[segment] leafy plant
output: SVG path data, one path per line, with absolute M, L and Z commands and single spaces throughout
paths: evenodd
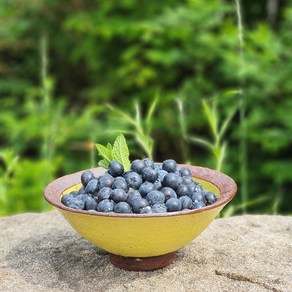
M 264 12 L 272 9 L 268 4 L 257 1 L 226 1 L 210 0 L 207 5 L 202 1 L 98 1 L 26 1 L 27 5 L 20 5 L 18 0 L 1 1 L 0 10 L 0 53 L 2 57 L 0 63 L 0 141 L 2 149 L 10 149 L 21 158 L 16 165 L 19 182 L 26 183 L 25 173 L 18 169 L 18 164 L 30 168 L 43 169 L 40 164 L 52 164 L 52 177 L 72 172 L 96 165 L 96 153 L 93 141 L 110 141 L 119 133 L 126 133 L 133 156 L 141 156 L 141 152 L 158 160 L 170 157 L 182 162 L 193 162 L 224 170 L 238 182 L 238 194 L 231 204 L 240 206 L 228 214 L 237 214 L 247 212 L 282 214 L 291 214 L 292 203 L 288 200 L 292 179 L 291 171 L 287 171 L 291 163 L 292 87 L 290 80 L 292 73 L 291 29 L 292 23 L 292 11 L 287 1 L 278 1 L 274 21 Z M 229 98 L 220 94 L 231 88 L 237 88 L 237 94 Z M 26 200 L 15 183 L 12 197 Z M 221 136 L 222 126 L 234 110 L 234 115 Z M 18 205 L 17 212 L 24 212 L 28 206 L 23 202 Z M 25 188 L 30 188 L 34 197 L 39 188 L 29 184 Z M 162 95 L 156 102 L 151 98 L 158 90 Z M 9 175 L 9 185 L 16 176 L 13 170 L 13 176 Z M 267 196 L 269 200 L 257 201 L 261 196 Z M 13 214 L 15 210 L 7 209 L 5 214 Z M 205 141 L 191 141 L 190 137 Z M 245 202 L 258 201 L 255 205 Z M 246 22 L 242 23 L 242 13 Z
M 15 170 L 16 166 L 18 162 L 18 156 L 15 155 L 12 150 L 7 149 L 5 150 L 1 150 L 0 153 L 0 166 L 1 164 L 0 171 L 0 216 L 6 215 L 9 214 L 8 209 L 9 199 L 8 195 L 12 180 L 13 173 Z
M 7 201 L 6 210 L 7 214 L 20 213 L 24 211 L 30 212 L 34 211 L 36 212 L 40 212 L 53 209 L 46 202 L 43 198 L 43 191 L 45 187 L 52 179 L 55 175 L 56 167 L 57 169 L 58 164 L 57 162 L 53 163 L 50 161 L 43 160 L 39 161 L 35 161 L 26 159 L 20 159 L 16 165 L 11 181 L 7 190 Z
M 221 171 L 224 160 L 226 155 L 227 143 L 224 139 L 224 136 L 232 119 L 237 111 L 237 106 L 233 107 L 231 110 L 221 123 L 219 119 L 218 106 L 217 98 L 214 98 L 212 103 L 205 101 L 207 100 L 202 100 L 203 112 L 208 124 L 212 137 L 211 141 L 204 138 L 199 137 L 195 136 L 189 136 L 190 141 L 194 142 L 201 145 L 211 151 L 215 161 L 214 166 L 215 170 Z
M 135 101 L 134 105 L 135 111 L 135 115 L 132 115 L 123 110 L 108 104 L 109 109 L 112 111 L 115 116 L 112 117 L 115 122 L 114 124 L 118 124 L 119 125 L 124 123 L 124 129 L 120 128 L 114 130 L 114 131 L 123 132 L 133 136 L 145 152 L 147 156 L 152 159 L 153 155 L 153 151 L 154 143 L 153 139 L 151 136 L 153 125 L 153 115 L 157 106 L 159 98 L 158 94 L 153 100 L 144 118 L 141 115 L 141 111 L 139 102 Z M 115 128 L 115 126 L 112 127 Z

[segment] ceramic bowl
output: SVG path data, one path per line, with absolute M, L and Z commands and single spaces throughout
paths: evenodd
M 129 270 L 143 270 L 159 268 L 168 264 L 173 260 L 175 252 L 196 238 L 213 220 L 227 203 L 231 201 L 237 190 L 236 184 L 232 178 L 220 172 L 208 168 L 179 164 L 178 169 L 185 166 L 190 169 L 194 180 L 199 182 L 206 190 L 214 192 L 219 198 L 214 204 L 198 209 L 194 210 L 156 214 L 127 214 L 105 213 L 95 211 L 91 212 L 80 210 L 75 210 L 67 207 L 61 203 L 61 196 L 73 190 L 77 190 L 81 187 L 80 178 L 82 171 L 61 177 L 55 180 L 48 185 L 45 190 L 45 199 L 52 205 L 57 208 L 73 228 L 84 238 L 98 247 L 110 253 L 110 259 L 113 264 Z M 94 168 L 90 170 L 97 176 L 103 174 L 106 170 L 102 168 Z M 133 262 L 138 264 L 144 260 L 144 267 L 147 263 L 151 266 L 147 268 L 133 266 Z M 126 263 L 127 260 L 131 262 Z

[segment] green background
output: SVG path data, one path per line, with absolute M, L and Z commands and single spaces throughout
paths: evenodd
M 120 0 L 113 1 L 57 0 L 2 0 L 0 6 L 0 216 L 25 212 L 50 210 L 50 206 L 43 200 L 43 188 L 54 178 L 97 165 L 99 158 L 93 143 L 112 143 L 119 133 L 123 133 L 127 139 L 132 159 L 150 156 L 156 161 L 172 158 L 178 162 L 204 166 L 221 170 L 234 178 L 239 187 L 237 196 L 224 210 L 222 216 L 246 213 L 292 214 L 291 189 L 292 183 L 292 81 L 292 14 L 291 1 L 243 1 L 240 12 L 236 1 L 180 1 L 168 0 L 154 1 Z M 241 35 L 240 24 L 244 27 Z

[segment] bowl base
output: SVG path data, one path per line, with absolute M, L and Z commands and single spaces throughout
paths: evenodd
M 149 271 L 159 269 L 164 267 L 172 263 L 175 257 L 176 252 L 172 252 L 170 253 L 158 256 L 148 257 L 126 257 L 113 254 L 109 254 L 109 258 L 111 263 L 115 266 L 122 269 L 130 271 Z

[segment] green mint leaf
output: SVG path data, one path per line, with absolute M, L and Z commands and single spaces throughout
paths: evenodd
M 109 166 L 110 162 L 116 160 L 120 162 L 123 166 L 125 170 L 126 171 L 130 170 L 129 150 L 125 138 L 121 133 L 116 139 L 113 145 L 112 146 L 109 142 L 106 146 L 104 146 L 100 144 L 95 144 L 97 150 L 99 155 L 103 158 L 98 163 L 98 165 L 107 169 L 109 168 Z
M 104 160 L 100 160 L 98 163 L 99 166 L 107 169 L 109 168 L 109 162 L 103 159 Z
M 112 154 L 113 160 L 118 160 L 123 166 L 125 170 L 126 171 L 130 170 L 130 169 L 129 150 L 125 138 L 121 133 L 116 139 L 113 145 Z
M 112 150 L 111 150 L 107 147 L 104 146 L 100 144 L 95 144 L 97 150 L 99 155 L 102 156 L 105 161 L 110 162 L 113 160 L 112 154 Z
M 112 154 L 113 147 L 109 142 L 106 147 L 107 147 L 107 148 Z

